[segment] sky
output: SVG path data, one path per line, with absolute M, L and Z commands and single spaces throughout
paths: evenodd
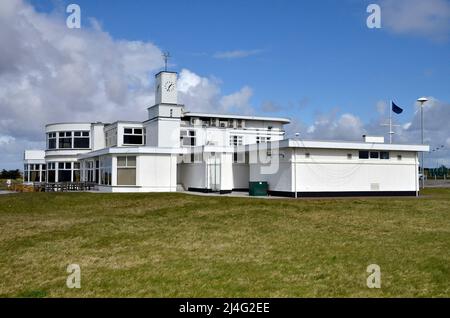
M 442 150 L 427 155 L 427 166 L 450 163 L 450 0 L 344 0 L 340 1 L 326 0 L 253 0 L 133 1 L 1 0 L 0 9 L 0 168 L 22 168 L 23 150 L 43 148 L 45 144 L 44 126 L 47 122 L 84 121 L 146 120 L 145 109 L 154 102 L 153 75 L 163 68 L 162 52 L 170 51 L 169 70 L 179 72 L 179 98 L 188 110 L 287 117 L 293 122 L 285 128 L 289 137 L 298 132 L 303 139 L 360 140 L 362 134 L 387 136 L 387 127 L 380 125 L 388 121 L 390 99 L 405 110 L 401 115 L 393 115 L 396 125 L 395 143 L 420 143 L 420 120 L 416 98 L 426 96 L 430 101 L 424 106 L 426 142 L 433 148 L 444 145 Z M 81 29 L 68 29 L 66 8 L 72 2 L 81 7 Z M 381 7 L 381 28 L 367 28 L 368 5 L 374 3 Z

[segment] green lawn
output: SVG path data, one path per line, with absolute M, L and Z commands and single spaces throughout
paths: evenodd
M 0 196 L 0 296 L 5 297 L 201 297 L 437 297 L 450 297 L 450 189 L 429 189 L 424 198 L 374 198 L 274 200 L 222 197 L 209 197 L 179 194 L 27 193 Z M 373 262 L 381 267 L 382 289 L 369 289 L 366 285 L 366 267 Z M 72 263 L 81 265 L 81 289 L 66 288 L 67 265 Z

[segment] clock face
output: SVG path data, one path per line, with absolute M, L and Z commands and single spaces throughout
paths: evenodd
M 171 92 L 174 91 L 175 87 L 175 83 L 171 81 L 167 81 L 166 83 L 165 81 L 164 88 L 167 92 Z

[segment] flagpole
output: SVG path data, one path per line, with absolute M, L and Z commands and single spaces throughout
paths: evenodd
M 389 119 L 389 136 L 390 144 L 392 144 L 392 133 L 393 135 L 392 128 L 392 100 L 390 100 L 389 113 L 390 114 Z

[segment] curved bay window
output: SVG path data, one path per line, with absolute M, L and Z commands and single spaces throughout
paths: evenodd
M 47 149 L 90 149 L 90 131 L 62 131 L 60 132 L 49 132 L 47 135 Z
M 117 159 L 117 185 L 136 185 L 136 156 L 118 156 Z

